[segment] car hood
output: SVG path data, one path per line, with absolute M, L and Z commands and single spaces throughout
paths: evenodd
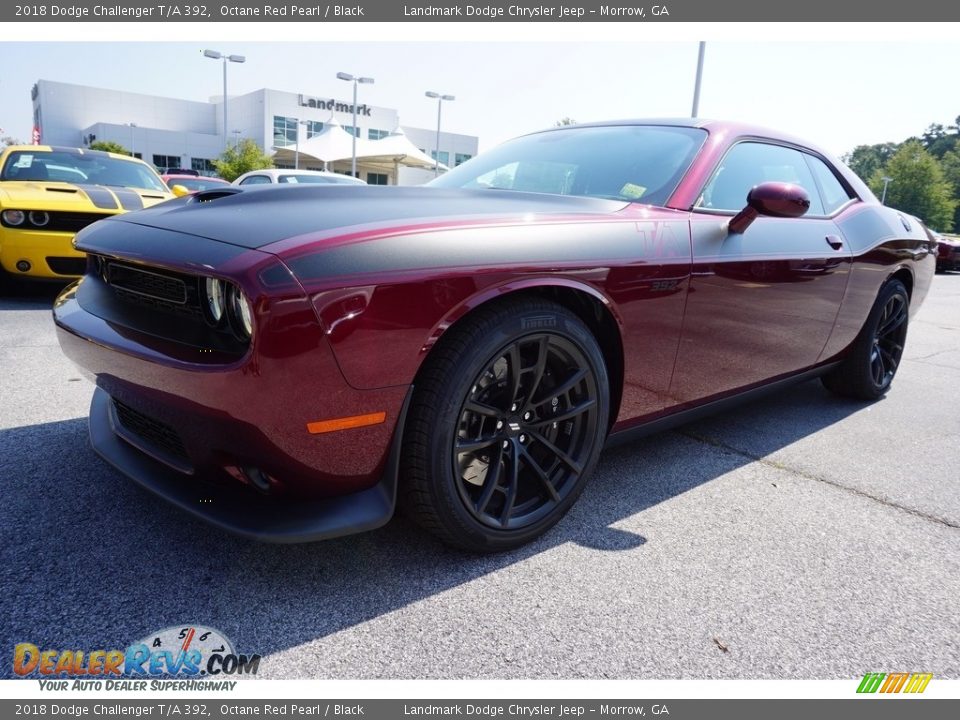
M 0 203 L 3 207 L 25 210 L 53 210 L 87 212 L 120 212 L 148 207 L 174 197 L 171 193 L 152 190 L 60 182 L 30 181 L 2 181 L 0 185 Z
M 455 227 L 471 223 L 548 221 L 560 217 L 605 215 L 616 212 L 629 204 L 621 201 L 494 190 L 455 190 L 424 187 L 407 187 L 345 186 L 271 187 L 207 191 L 158 206 L 130 216 L 111 218 L 109 222 L 128 222 L 198 236 L 253 249 L 292 238 L 317 239 L 360 231 L 402 232 L 408 229 Z

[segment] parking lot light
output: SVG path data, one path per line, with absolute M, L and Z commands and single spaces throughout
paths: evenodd
M 360 77 L 339 71 L 335 76 L 339 79 L 353 83 L 353 130 L 351 174 L 353 177 L 357 177 L 356 158 L 356 142 L 358 133 L 357 122 L 357 86 L 359 83 L 366 84 L 372 84 L 376 81 L 370 77 Z
M 245 56 L 228 54 L 213 50 L 206 49 L 202 51 L 204 57 L 217 60 L 222 60 L 223 66 L 223 141 L 225 151 L 228 146 L 227 98 L 227 62 L 241 63 L 245 63 Z
M 437 99 L 437 128 L 436 137 L 435 160 L 435 176 L 439 175 L 440 140 L 441 122 L 441 110 L 443 101 L 454 101 L 456 96 L 443 94 L 431 91 L 427 91 L 425 94 L 428 98 Z

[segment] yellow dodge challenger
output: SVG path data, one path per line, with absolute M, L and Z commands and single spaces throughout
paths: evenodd
M 124 155 L 72 148 L 31 145 L 6 147 L 0 154 L 0 286 L 6 278 L 67 279 L 83 275 L 86 264 L 85 254 L 72 248 L 72 240 L 77 231 L 101 218 L 150 206 L 174 197 L 153 169 L 142 161 Z

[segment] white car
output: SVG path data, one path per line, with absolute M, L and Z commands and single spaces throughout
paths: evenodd
M 364 181 L 351 176 L 332 172 L 307 170 L 283 169 L 266 169 L 248 172 L 235 179 L 232 184 L 246 186 L 264 184 L 332 184 L 365 185 Z

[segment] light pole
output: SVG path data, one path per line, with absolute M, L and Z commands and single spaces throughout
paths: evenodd
M 884 184 L 882 193 L 881 204 L 885 206 L 885 199 L 887 192 L 888 183 L 892 182 L 893 178 L 885 176 L 881 178 Z
M 358 83 L 369 84 L 373 84 L 375 79 L 368 77 L 359 77 L 343 72 L 338 72 L 335 76 L 339 79 L 353 83 L 353 132 L 351 173 L 353 177 L 357 177 L 356 160 L 356 142 L 358 133 L 357 122 L 357 87 Z
M 697 68 L 696 72 L 694 93 L 691 118 L 696 118 L 698 115 L 702 76 L 705 51 L 705 41 L 701 41 L 699 44 Z
M 130 151 L 131 157 L 136 158 L 134 144 L 135 146 L 135 138 L 134 129 L 138 126 L 134 123 L 126 123 L 130 128 Z
M 224 149 L 228 148 L 228 142 L 227 101 L 227 62 L 241 63 L 245 63 L 245 57 L 240 55 L 230 55 L 217 51 L 206 49 L 202 51 L 203 56 L 211 59 L 222 60 L 223 66 L 223 123 Z
M 448 95 L 443 95 L 432 91 L 428 91 L 424 94 L 430 98 L 437 99 L 438 103 L 436 143 L 435 154 L 435 176 L 439 175 L 440 140 L 441 122 L 441 110 L 443 101 L 454 101 L 456 96 Z

